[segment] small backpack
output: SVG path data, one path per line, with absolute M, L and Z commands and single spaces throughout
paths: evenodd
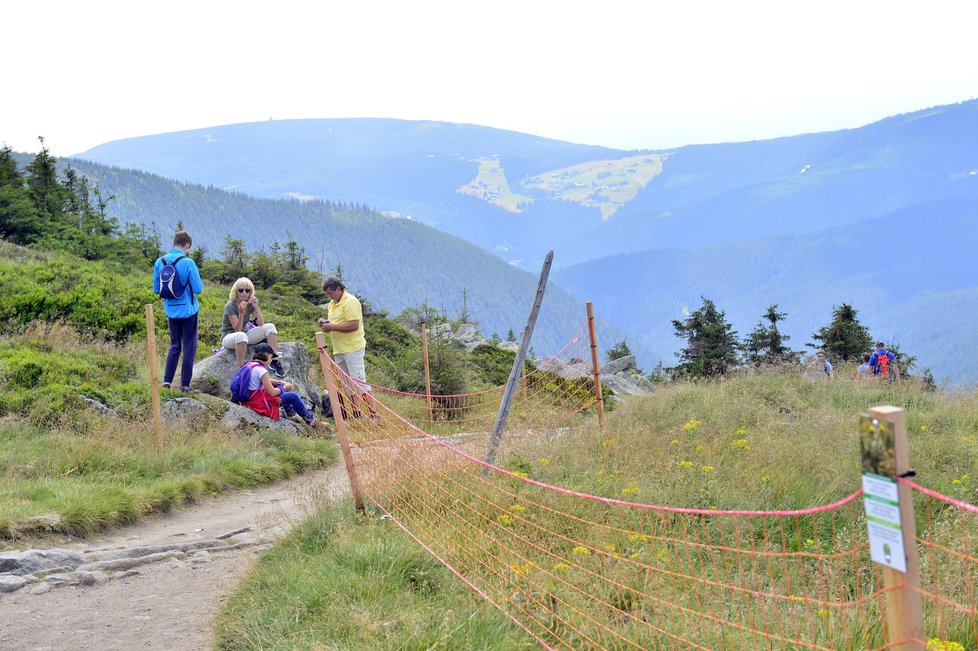
M 256 362 L 249 362 L 240 367 L 235 373 L 230 382 L 231 401 L 237 404 L 250 400 L 252 392 L 248 388 L 250 381 L 252 370 L 259 364 Z
M 159 278 L 159 295 L 164 299 L 181 299 L 187 284 L 181 285 L 179 281 L 179 277 L 175 266 L 178 261 L 186 256 L 182 254 L 169 263 L 163 255 L 160 259 L 163 263 Z
M 879 375 L 884 379 L 888 379 L 888 374 L 889 358 L 888 354 L 884 354 L 878 356 Z

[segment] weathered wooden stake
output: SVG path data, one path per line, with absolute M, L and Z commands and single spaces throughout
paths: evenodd
M 499 445 L 519 379 L 529 347 L 532 334 L 545 291 L 550 268 L 553 257 L 553 251 L 548 251 L 542 268 L 534 301 L 518 348 L 517 355 L 510 373 L 490 439 L 486 460 L 489 465 L 494 464 Z
M 152 422 L 154 442 L 157 451 L 162 451 L 162 422 L 161 413 L 160 386 L 158 374 L 158 364 L 156 352 L 155 325 L 154 313 L 152 304 L 145 304 L 146 320 L 147 344 L 148 359 L 150 374 L 150 383 L 152 406 Z
M 433 423 L 434 419 L 432 403 L 429 359 L 428 344 L 426 323 L 422 322 L 421 327 L 425 375 L 426 393 L 429 422 Z
M 321 365 L 332 407 L 334 419 L 337 429 L 337 435 L 340 445 L 356 509 L 360 512 L 364 512 L 364 504 L 349 442 L 345 421 L 343 417 L 343 403 L 340 398 L 334 373 L 332 369 L 332 362 L 326 351 L 326 345 L 325 332 L 316 332 L 316 341 Z
M 588 301 L 586 304 L 588 328 L 590 340 L 592 362 L 594 383 L 594 392 L 597 406 L 599 426 L 599 430 L 603 432 L 604 415 L 601 380 L 600 375 L 599 353 L 597 343 L 593 307 L 592 302 Z
M 903 651 L 924 651 L 925 643 L 919 587 L 920 576 L 911 488 L 899 482 L 897 488 L 904 548 L 906 555 L 907 573 L 888 567 L 882 569 L 885 591 L 888 638 L 893 648 Z M 879 406 L 871 409 L 870 414 L 875 418 L 892 422 L 894 426 L 894 455 L 896 476 L 900 477 L 910 469 L 904 409 L 891 406 Z

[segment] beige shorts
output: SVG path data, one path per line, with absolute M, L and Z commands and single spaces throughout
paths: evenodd
M 371 388 L 366 381 L 364 357 L 365 359 L 365 348 L 348 353 L 334 354 L 334 360 L 339 368 L 347 375 L 355 381 L 352 390 L 358 393 L 362 393 L 371 392 Z
M 271 323 L 267 323 L 261 326 L 258 326 L 250 330 L 234 332 L 225 335 L 222 340 L 222 347 L 233 351 L 238 343 L 246 343 L 249 345 L 254 345 L 266 339 L 270 334 L 278 334 L 275 325 Z

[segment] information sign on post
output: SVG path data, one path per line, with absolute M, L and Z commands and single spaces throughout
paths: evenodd
M 894 427 L 892 422 L 862 414 L 860 418 L 860 443 L 862 467 L 862 482 L 871 558 L 875 562 L 902 572 L 907 572 L 906 553 L 902 528 L 894 448 Z
M 863 497 L 866 508 L 866 525 L 869 530 L 869 554 L 875 562 L 902 572 L 907 572 L 907 555 L 903 543 L 903 532 L 900 519 L 900 500 L 896 477 L 896 460 L 894 456 L 893 423 L 866 415 L 859 417 L 859 448 L 862 459 L 863 473 Z

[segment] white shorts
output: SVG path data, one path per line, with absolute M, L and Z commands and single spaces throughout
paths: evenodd
M 347 375 L 354 380 L 355 380 L 353 390 L 358 393 L 362 393 L 371 392 L 371 387 L 366 382 L 364 357 L 365 359 L 365 348 L 348 353 L 334 354 L 334 360 L 339 368 Z
M 270 334 L 278 334 L 275 325 L 271 323 L 265 323 L 265 324 L 246 331 L 233 332 L 224 336 L 222 340 L 222 347 L 233 351 L 238 343 L 246 343 L 249 345 L 254 345 L 266 339 Z

